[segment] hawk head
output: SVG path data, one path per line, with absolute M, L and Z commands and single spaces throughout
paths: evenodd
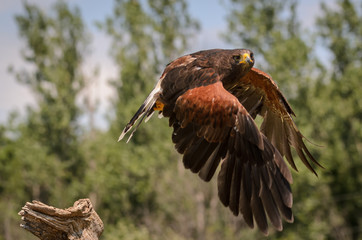
M 221 75 L 225 78 L 221 81 L 226 85 L 232 85 L 240 79 L 250 71 L 253 66 L 255 61 L 254 59 L 254 55 L 252 51 L 247 49 L 232 49 L 234 50 L 225 51 L 224 60 L 228 62 L 222 66 L 224 67 L 223 72 L 219 73 Z
M 231 52 L 231 59 L 230 59 L 232 67 L 235 68 L 240 69 L 240 68 L 244 70 L 249 70 L 253 67 L 254 63 L 254 55 L 252 51 L 247 49 L 236 49 Z

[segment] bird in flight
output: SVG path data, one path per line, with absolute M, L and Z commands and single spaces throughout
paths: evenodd
M 231 210 L 235 216 L 241 214 L 249 227 L 253 228 L 255 223 L 264 234 L 268 235 L 268 218 L 272 225 L 279 231 L 283 230 L 282 219 L 288 222 L 293 222 L 292 205 L 293 201 L 291 189 L 292 175 L 284 159 L 297 171 L 293 158 L 291 148 L 295 149 L 296 153 L 309 170 L 316 174 L 311 162 L 321 167 L 308 150 L 303 140 L 304 138 L 291 118 L 295 115 L 291 107 L 270 76 L 257 68 L 252 68 L 255 62 L 253 52 L 247 49 L 212 49 L 197 52 L 180 57 L 167 65 L 158 82 L 153 90 L 124 129 L 120 136 L 119 141 L 127 134 L 139 119 L 140 120 L 129 137 L 128 141 L 144 119 L 148 120 L 156 110 L 162 116 L 169 118 L 169 125 L 173 128 L 172 139 L 176 149 L 182 155 L 185 168 L 197 173 L 202 180 L 210 181 L 221 162 L 221 167 L 217 177 L 218 195 L 222 203 Z M 263 121 L 259 129 L 254 121 L 258 114 L 262 117 Z

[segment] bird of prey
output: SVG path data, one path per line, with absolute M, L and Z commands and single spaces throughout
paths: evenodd
M 295 114 L 275 83 L 269 75 L 253 67 L 255 62 L 253 52 L 247 49 L 212 49 L 197 52 L 180 57 L 167 65 L 156 86 L 124 129 L 119 139 L 120 141 L 141 117 L 140 122 L 136 125 L 128 140 L 132 137 L 133 133 L 144 119 L 148 120 L 156 110 L 163 116 L 169 118 L 169 125 L 173 128 L 172 139 L 176 149 L 183 157 L 184 166 L 205 181 L 210 181 L 221 162 L 221 167 L 217 178 L 218 194 L 222 203 L 231 210 L 235 216 L 241 214 L 248 225 L 253 228 L 255 223 L 264 234 L 268 234 L 268 219 L 278 232 L 282 230 L 282 219 L 288 222 L 293 222 L 292 205 L 293 200 L 290 185 L 292 181 L 292 175 L 283 158 L 297 171 L 290 148 L 294 148 L 299 157 L 309 170 L 316 174 L 310 162 L 320 166 L 311 154 L 303 141 L 304 137 L 299 131 L 292 118 Z M 257 114 L 264 118 L 259 130 L 254 121 Z

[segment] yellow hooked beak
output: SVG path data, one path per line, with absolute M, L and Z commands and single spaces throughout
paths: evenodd
M 247 63 L 250 65 L 254 62 L 253 61 L 248 53 L 244 53 L 241 58 L 240 62 L 238 63 L 242 64 Z

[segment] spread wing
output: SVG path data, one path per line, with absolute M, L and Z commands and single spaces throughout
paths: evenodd
M 287 101 L 278 88 L 276 84 L 269 75 L 256 68 L 252 68 L 240 81 L 238 85 L 232 87 L 229 91 L 238 98 L 242 105 L 246 108 L 250 115 L 255 118 L 257 114 L 260 114 L 264 119 L 261 126 L 261 131 L 279 151 L 283 157 L 285 156 L 287 160 L 294 169 L 297 170 L 291 152 L 291 147 L 293 147 L 302 161 L 310 171 L 317 175 L 310 163 L 311 161 L 321 167 L 322 167 L 314 158 L 309 151 L 303 141 L 303 136 L 300 132 L 292 119 L 292 115 L 295 115 Z
M 199 69 L 197 79 L 192 79 L 193 83 L 198 82 L 199 86 L 192 87 L 180 94 L 175 94 L 181 91 L 174 91 L 174 96 L 169 95 L 167 99 L 176 99 L 173 104 L 164 99 L 166 103 L 163 112 L 164 116 L 170 117 L 170 124 L 173 128 L 172 139 L 178 152 L 183 154 L 183 162 L 185 167 L 198 175 L 207 182 L 212 178 L 220 162 L 222 162 L 218 178 L 218 192 L 220 200 L 237 216 L 240 212 L 249 226 L 253 227 L 255 222 L 262 232 L 268 233 L 267 215 L 276 229 L 282 230 L 282 217 L 288 221 L 293 221 L 292 208 L 292 195 L 289 183 L 292 183 L 292 176 L 282 157 L 270 142 L 258 129 L 250 115 L 234 95 L 225 90 L 217 74 L 210 69 Z M 187 75 L 191 78 L 196 75 Z M 209 81 L 210 84 L 201 84 Z

